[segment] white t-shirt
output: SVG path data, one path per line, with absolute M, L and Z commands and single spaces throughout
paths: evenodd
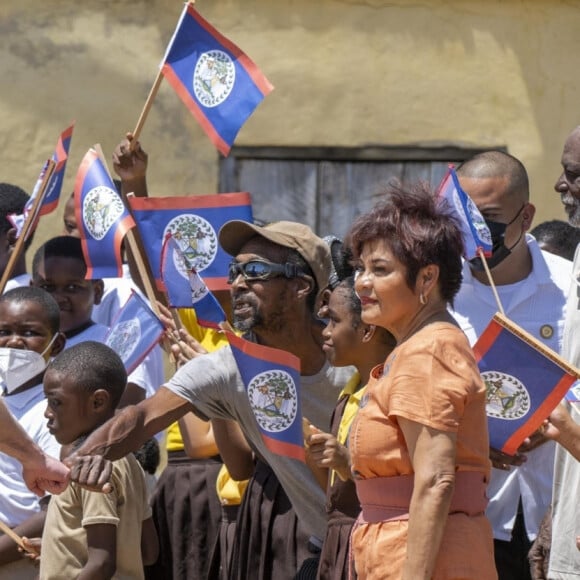
M 567 292 L 573 265 L 569 261 L 541 250 L 533 237 L 527 234 L 526 239 L 532 259 L 533 270 L 527 278 L 512 285 L 496 287 L 507 317 L 526 330 L 557 353 L 561 352 Z M 517 512 L 518 503 L 521 496 L 527 535 L 530 540 L 535 539 L 542 519 L 551 502 L 555 443 L 548 442 L 528 453 L 526 462 L 521 467 L 513 467 L 508 471 L 493 469 L 488 490 L 490 501 L 486 514 L 491 522 L 495 539 L 510 541 Z M 466 262 L 463 268 L 463 282 L 459 293 L 454 302 L 453 314 L 473 346 L 498 309 L 491 287 L 480 283 L 473 276 Z
M 0 452 L 0 517 L 2 521 L 11 527 L 19 525 L 35 513 L 40 511 L 39 498 L 27 488 L 22 477 L 22 466 L 15 458 Z M 60 446 L 56 440 L 49 432 L 47 426 L 47 420 L 44 416 L 46 405 L 42 383 L 22 392 L 1 397 L 8 409 L 32 440 L 47 454 L 58 459 L 60 455 Z

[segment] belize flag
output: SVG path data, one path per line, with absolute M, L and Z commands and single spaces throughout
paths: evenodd
M 579 377 L 580 372 L 528 333 L 500 314 L 496 314 L 473 348 L 480 371 L 486 387 L 488 425 L 490 438 L 490 446 L 513 456 L 523 441 L 541 426 L 550 413 L 564 397 L 572 385 Z
M 460 224 L 465 248 L 464 259 L 470 260 L 478 256 L 478 249 L 481 249 L 486 257 L 492 256 L 492 240 L 490 231 L 483 217 L 475 204 L 467 194 L 462 190 L 453 165 L 449 165 L 449 170 L 438 189 L 438 195 L 440 199 L 446 199 L 450 208 Z
M 190 3 L 186 4 L 161 65 L 162 73 L 197 120 L 216 147 L 224 156 L 228 154 L 238 132 L 257 106 L 273 87 L 253 62 L 235 45 L 222 35 L 198 14 Z
M 133 291 L 122 308 L 117 314 L 104 340 L 105 344 L 111 348 L 119 355 L 125 366 L 127 374 L 131 373 L 142 361 L 161 338 L 165 329 L 163 325 L 142 297 Z
M 62 188 L 70 144 L 74 127 L 74 123 L 63 131 L 59 137 L 55 150 L 51 158 L 55 164 L 54 171 L 48 182 L 44 196 L 37 214 L 36 219 L 55 210 L 57 206 Z M 26 204 L 22 215 L 9 216 L 9 219 L 17 230 L 16 237 L 21 235 L 24 223 L 33 207 L 35 199 L 38 195 L 42 183 L 48 166 L 48 161 L 43 166 L 30 198 Z M 36 227 L 37 221 L 29 230 L 28 238 Z
M 122 276 L 121 244 L 125 235 L 135 224 L 117 192 L 104 161 L 95 148 L 91 148 L 84 157 L 77 173 L 74 190 L 75 214 L 81 238 L 87 269 L 86 279 L 93 279 Z
M 156 284 L 159 290 L 163 291 L 163 284 L 160 276 L 162 246 L 168 234 L 174 239 L 187 262 L 202 276 L 211 291 L 228 289 L 227 278 L 228 268 L 231 258 L 218 244 L 218 233 L 223 224 L 234 219 L 253 222 L 250 194 L 246 193 L 230 193 L 224 194 L 179 197 L 145 198 L 128 197 L 128 201 L 147 255 L 150 261 L 151 271 L 156 278 Z
M 163 244 L 161 262 L 161 277 L 163 286 L 168 298 L 169 306 L 176 308 L 194 308 L 197 320 L 201 326 L 220 329 L 220 324 L 226 321 L 226 315 L 218 301 L 209 290 L 190 262 L 185 257 L 173 236 L 169 232 Z
M 230 332 L 225 332 L 247 391 L 250 404 L 266 447 L 274 453 L 300 460 L 305 461 L 299 388 L 300 384 L 300 363 L 297 357 L 287 352 L 250 342 Z

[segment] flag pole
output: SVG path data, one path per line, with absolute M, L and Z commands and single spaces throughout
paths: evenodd
M 194 0 L 191 0 L 187 2 L 186 1 L 182 15 L 178 23 L 174 34 L 167 48 L 156 77 L 140 115 L 133 133 L 133 138 L 130 146 L 133 147 L 138 140 L 141 132 L 159 89 L 163 78 L 163 65 L 165 64 L 166 58 L 172 46 L 177 30 L 178 30 L 184 15 L 188 7 L 194 5 Z
M 131 146 L 138 141 L 141 132 L 160 86 L 163 79 L 162 67 L 160 68 L 153 85 L 150 91 L 135 128 L 133 132 L 133 139 L 131 142 Z
M 40 207 L 44 200 L 47 188 L 56 166 L 54 160 L 50 159 L 46 161 L 46 167 L 44 173 L 39 189 L 35 198 L 31 209 L 26 218 L 20 235 L 16 241 L 13 251 L 9 259 L 6 267 L 0 280 L 0 294 L 3 293 L 7 283 L 10 279 L 15 266 L 23 251 L 26 240 L 29 235 L 30 231 L 37 219 Z
M 0 529 L 3 533 L 9 537 L 21 548 L 27 552 L 29 551 L 25 546 L 23 542 L 21 537 L 17 534 L 4 522 L 0 519 Z
M 482 261 L 489 282 L 499 310 L 502 315 L 505 316 L 505 312 L 500 299 L 493 279 L 485 256 L 482 248 L 478 248 L 478 254 Z

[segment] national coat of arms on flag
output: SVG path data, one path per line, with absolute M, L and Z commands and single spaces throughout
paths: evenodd
M 191 4 L 187 2 L 161 65 L 163 74 L 185 104 L 190 110 L 219 151 L 224 155 L 228 154 L 238 132 L 257 106 L 273 88 L 271 84 L 252 61 L 241 50 L 201 17 Z
M 169 234 L 178 246 L 184 260 L 177 264 L 182 271 L 185 278 L 190 275 L 185 263 L 189 264 L 200 274 L 210 290 L 224 290 L 228 288 L 227 279 L 228 266 L 231 259 L 219 246 L 218 233 L 223 224 L 234 219 L 246 221 L 250 223 L 253 221 L 250 197 L 249 193 L 230 193 L 224 194 L 176 197 L 144 198 L 130 197 L 128 200 L 142 239 L 158 289 L 164 291 L 161 275 L 161 256 L 163 244 Z
M 144 300 L 138 294 L 133 291 L 122 308 L 117 314 L 104 340 L 105 344 L 113 349 L 119 356 L 123 362 L 128 375 L 136 368 L 159 341 L 164 331 L 163 324 Z
M 492 239 L 490 231 L 483 217 L 475 204 L 461 187 L 454 168 L 450 166 L 448 172 L 438 188 L 438 195 L 440 199 L 445 199 L 460 225 L 465 248 L 464 259 L 470 260 L 480 255 L 477 250 L 481 249 L 486 257 L 492 256 Z
M 250 404 L 266 447 L 274 453 L 304 461 L 305 457 L 303 442 L 302 419 L 299 388 L 300 382 L 300 363 L 297 357 L 287 352 L 250 342 L 230 332 L 226 332 L 227 337 L 247 392 Z
M 172 234 L 168 234 L 162 248 L 161 269 L 161 275 L 163 286 L 168 298 L 169 306 L 176 308 L 195 308 L 197 321 L 201 326 L 219 329 L 221 323 L 226 321 L 226 315 L 218 301 L 209 290 L 195 269 L 184 256 Z
M 124 236 L 135 224 L 118 193 L 103 160 L 96 149 L 91 148 L 84 157 L 77 173 L 74 192 L 76 218 L 81 238 L 83 251 L 87 266 L 87 279 L 110 277 L 118 277 L 122 275 L 122 265 L 121 246 Z
M 473 347 L 480 372 L 485 383 L 487 402 L 486 407 L 491 447 L 513 456 L 524 440 L 540 427 L 550 413 L 564 397 L 571 386 L 577 380 L 579 371 L 562 359 L 554 352 L 504 316 L 496 314 Z

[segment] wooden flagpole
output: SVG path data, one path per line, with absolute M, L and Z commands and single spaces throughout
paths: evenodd
M 7 524 L 0 520 L 0 529 L 3 533 L 9 537 L 19 546 L 24 550 L 28 552 L 23 542 L 21 537 L 12 530 Z
M 487 276 L 498 307 L 500 313 L 505 317 L 505 312 L 502 305 L 498 292 L 493 279 L 485 256 L 482 249 L 478 247 L 478 254 L 481 259 Z
M 133 139 L 131 143 L 131 146 L 138 141 L 139 137 L 152 106 L 161 84 L 163 77 L 162 69 L 173 40 L 173 37 L 167 49 L 163 61 L 160 67 L 152 87 L 150 91 L 133 132 Z M 194 6 L 194 1 L 192 0 L 184 4 Z
M 559 366 L 568 373 L 580 378 L 580 370 L 555 352 L 535 337 L 522 328 L 505 316 L 505 314 L 496 313 L 493 318 L 499 324 L 527 343 L 546 357 Z
M 40 207 L 45 197 L 47 187 L 54 172 L 56 165 L 52 158 L 46 161 L 46 168 L 35 199 L 34 199 L 32 207 L 24 222 L 21 234 L 18 238 L 3 274 L 0 280 L 0 294 L 3 293 L 7 283 L 10 279 L 15 266 L 23 251 L 26 240 L 30 232 L 38 217 Z

